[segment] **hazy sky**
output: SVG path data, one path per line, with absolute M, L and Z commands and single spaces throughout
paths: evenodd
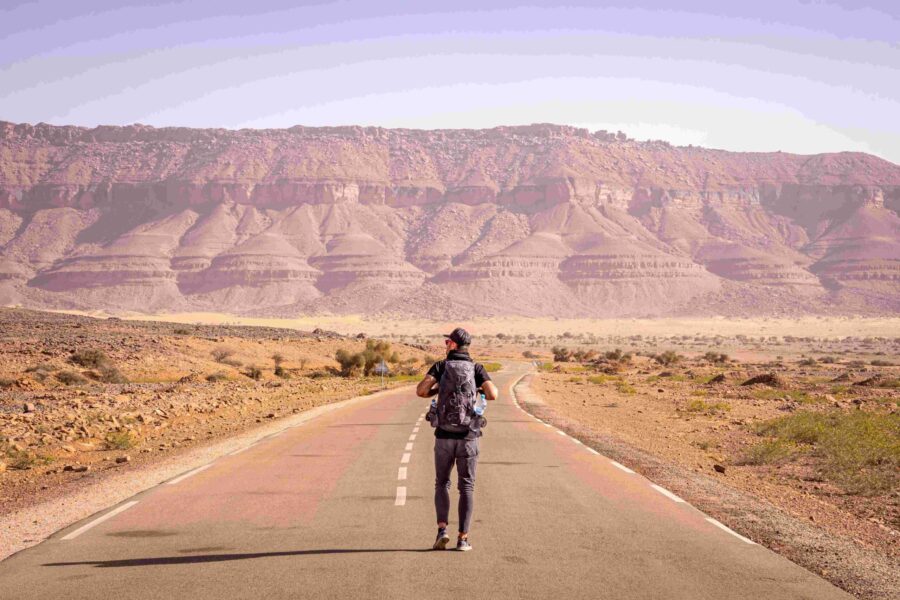
M 585 2 L 567 3 L 457 0 L 451 3 L 353 1 L 338 2 L 201 0 L 186 2 L 79 0 L 21 2 L 5 0 L 0 11 L 0 120 L 84 125 L 137 123 L 229 128 L 351 124 L 425 128 L 455 128 L 550 122 L 625 132 L 632 137 L 739 150 L 816 152 L 860 149 L 900 163 L 900 2 L 730 0 Z

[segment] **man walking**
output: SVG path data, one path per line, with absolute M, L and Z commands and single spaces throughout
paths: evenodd
M 446 337 L 447 358 L 433 364 L 424 378 L 417 386 L 417 396 L 425 398 L 437 395 L 436 405 L 429 412 L 429 420 L 435 429 L 435 505 L 437 517 L 438 533 L 433 548 L 437 550 L 445 549 L 450 540 L 447 530 L 450 502 L 449 493 L 451 472 L 455 462 L 458 471 L 459 513 L 458 551 L 472 550 L 468 538 L 473 508 L 474 483 L 479 451 L 479 440 L 484 419 L 474 411 L 479 389 L 488 401 L 498 398 L 498 391 L 482 364 L 474 362 L 468 352 L 472 337 L 463 328 L 456 328 Z

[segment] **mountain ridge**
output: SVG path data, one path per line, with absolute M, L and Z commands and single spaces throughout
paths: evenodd
M 358 312 L 441 318 L 469 315 L 588 316 L 653 316 L 695 314 L 895 314 L 900 308 L 900 166 L 871 155 L 852 152 L 822 154 L 742 153 L 630 140 L 623 134 L 546 124 L 474 130 L 413 130 L 355 126 L 258 130 L 155 128 L 143 125 L 86 127 L 0 123 L 0 303 L 52 308 L 158 311 L 195 310 L 278 315 L 324 312 Z

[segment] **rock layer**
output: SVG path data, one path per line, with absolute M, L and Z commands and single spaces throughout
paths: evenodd
M 227 131 L 142 126 L 85 128 L 0 123 L 0 302 L 38 307 L 150 311 L 201 310 L 276 315 L 309 312 L 377 312 L 429 317 L 519 314 L 538 316 L 649 316 L 675 314 L 844 312 L 882 314 L 900 311 L 900 167 L 867 154 L 846 153 L 803 156 L 781 153 L 737 153 L 628 140 L 625 136 L 555 125 L 426 131 L 349 127 Z

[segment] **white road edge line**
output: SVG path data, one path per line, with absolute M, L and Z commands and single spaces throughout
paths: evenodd
M 635 474 L 635 471 L 634 471 L 627 467 L 613 460 L 610 460 L 611 464 L 615 467 L 627 473 L 631 474 Z
M 651 487 L 660 493 L 677 503 L 685 503 L 685 501 L 671 492 L 664 488 L 656 484 L 650 483 Z
M 706 517 L 705 521 L 707 521 L 726 532 L 736 537 L 744 542 L 748 544 L 755 545 L 757 544 L 749 539 L 735 532 L 723 524 L 714 519 L 710 517 Z
M 72 540 L 88 530 L 137 504 L 139 501 L 130 501 L 118 507 L 89 523 L 73 531 L 61 538 L 63 540 Z
M 213 463 L 211 463 L 192 470 L 174 479 L 167 482 L 168 485 L 174 485 L 198 473 L 211 467 Z
M 407 451 L 412 451 L 413 449 L 413 444 L 414 443 L 410 442 L 406 444 L 405 449 Z
M 407 452 L 402 455 L 401 462 L 401 464 L 405 464 L 409 463 L 411 456 L 412 455 L 408 452 Z
M 251 448 L 257 444 L 255 443 L 249 445 L 242 448 L 235 450 L 227 455 L 232 456 L 243 452 Z
M 398 472 L 398 480 L 406 480 L 407 478 L 407 467 L 399 467 Z
M 586 446 L 587 450 L 593 454 L 596 455 L 600 455 L 600 453 L 594 449 Z
M 404 486 L 398 486 L 396 492 L 395 506 L 401 506 L 405 505 L 406 501 L 406 494 L 407 488 Z

